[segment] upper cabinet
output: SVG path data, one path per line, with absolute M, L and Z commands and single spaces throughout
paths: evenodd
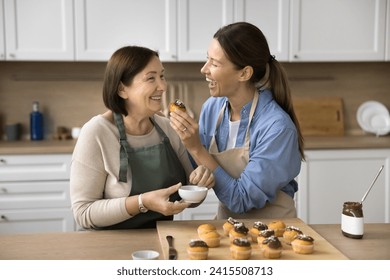
M 266 37 L 270 48 L 271 54 L 276 56 L 276 59 L 283 61 L 288 61 L 289 32 L 288 34 L 289 26 L 289 0 L 235 0 L 235 21 L 245 21 L 253 24 L 260 28 Z
M 290 61 L 383 61 L 385 57 L 386 27 L 386 0 L 291 0 L 291 8 Z
M 207 0 L 178 0 L 178 37 L 177 41 L 178 45 L 178 61 L 205 61 L 206 59 L 208 46 L 213 37 L 214 34 L 220 27 L 233 22 L 234 9 L 233 8 L 233 0 L 215 0 L 211 1 Z
M 4 30 L 4 14 L 3 3 L 4 2 L 0 1 L 0 60 L 4 60 L 5 58 L 5 42 L 4 37 L 5 39 Z
M 88 61 L 107 61 L 115 50 L 126 45 L 141 45 L 159 51 L 161 61 L 205 61 L 209 43 L 217 29 L 232 22 L 247 21 L 259 27 L 267 38 L 271 52 L 280 61 L 381 61 L 390 60 L 390 0 L 206 0 L 0 0 L 0 16 L 4 19 L 0 23 L 0 60 L 28 60 L 45 61 L 49 60 Z
M 387 33 L 386 40 L 386 52 L 385 59 L 386 61 L 390 61 L 390 0 L 388 0 L 387 7 L 387 11 L 386 22 L 387 20 L 386 27 L 386 35 Z
M 69 0 L 3 0 L 4 6 L 4 28 L 0 32 L 4 31 L 5 33 L 0 40 L 0 44 L 5 37 L 5 48 L 2 52 L 7 60 L 40 60 L 44 61 L 53 60 L 74 60 L 74 50 L 73 1 Z
M 75 0 L 75 18 L 76 56 L 76 60 L 81 61 L 89 60 L 94 61 L 107 61 L 115 50 L 126 45 L 138 45 L 147 47 L 159 51 L 161 60 L 168 61 L 176 61 L 177 57 L 176 40 L 177 42 L 176 19 L 176 13 L 177 5 L 176 0 L 106 0 Z

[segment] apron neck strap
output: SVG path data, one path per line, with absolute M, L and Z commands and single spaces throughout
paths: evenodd
M 249 120 L 246 132 L 245 143 L 246 145 L 249 144 L 249 129 L 257 104 L 259 96 L 259 94 L 257 90 L 256 90 L 254 94 L 254 97 L 252 102 L 251 107 L 249 114 Z M 223 114 L 225 110 L 227 102 L 226 102 L 219 113 L 216 125 L 216 129 L 222 120 Z
M 120 162 L 119 181 L 122 182 L 127 182 L 128 159 L 128 149 L 130 148 L 127 141 L 124 122 L 123 123 L 122 115 L 114 112 L 114 114 L 113 112 L 115 122 L 119 132 L 120 154 Z

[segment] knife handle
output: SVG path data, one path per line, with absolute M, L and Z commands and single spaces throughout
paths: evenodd
M 173 237 L 169 235 L 167 236 L 166 237 L 166 238 L 168 242 L 169 246 L 173 246 Z

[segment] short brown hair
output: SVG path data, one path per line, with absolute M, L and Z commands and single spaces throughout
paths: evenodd
M 145 47 L 135 46 L 125 46 L 114 52 L 107 64 L 104 76 L 103 85 L 103 100 L 106 107 L 112 111 L 127 116 L 128 113 L 126 108 L 124 99 L 121 98 L 118 93 L 119 89 L 121 83 L 127 86 L 131 84 L 135 76 L 143 70 L 151 60 L 155 56 L 159 57 L 158 52 Z

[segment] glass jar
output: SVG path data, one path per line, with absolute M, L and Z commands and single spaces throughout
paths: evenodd
M 344 202 L 341 220 L 341 228 L 343 235 L 350 238 L 359 239 L 363 238 L 364 230 L 364 221 L 362 205 L 360 202 Z

